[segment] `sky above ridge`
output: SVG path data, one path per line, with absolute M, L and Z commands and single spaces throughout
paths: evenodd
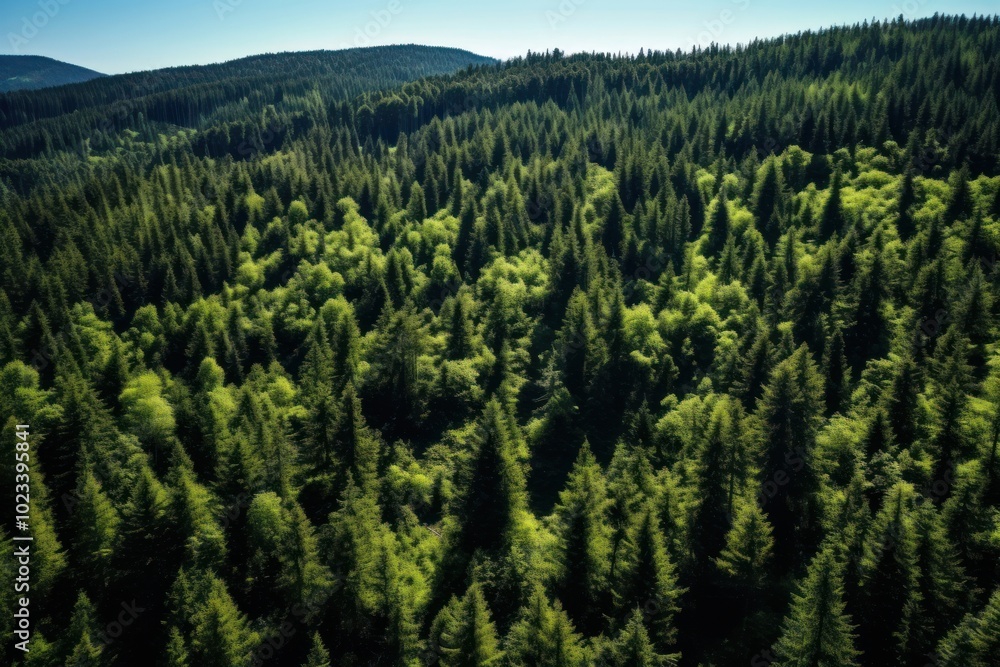
M 569 52 L 636 52 L 640 49 L 675 50 L 717 43 L 734 44 L 798 31 L 900 16 L 918 18 L 939 13 L 990 14 L 998 12 L 995 0 L 841 0 L 824 4 L 787 0 L 705 0 L 682 2 L 671 0 L 508 0 L 501 2 L 437 0 L 1 0 L 0 5 L 0 54 L 44 55 L 109 74 L 181 65 L 214 63 L 261 53 L 411 43 L 456 47 L 501 59 L 556 48 Z

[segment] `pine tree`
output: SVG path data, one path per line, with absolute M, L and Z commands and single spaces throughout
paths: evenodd
M 368 630 L 371 619 L 378 611 L 379 585 L 376 568 L 377 545 L 384 527 L 380 519 L 381 510 L 372 494 L 363 494 L 350 480 L 338 510 L 330 516 L 328 527 L 324 529 L 323 551 L 326 555 L 326 563 L 332 573 L 342 578 L 343 586 L 336 590 L 331 605 L 338 610 L 336 615 L 342 632 L 347 635 Z
M 448 358 L 455 360 L 467 358 L 472 354 L 472 350 L 474 331 L 473 324 L 468 312 L 469 307 L 465 298 L 459 297 L 454 299 L 449 331 L 448 346 Z
M 314 633 L 312 640 L 312 647 L 305 663 L 304 667 L 331 667 L 330 656 L 325 647 L 318 633 Z
M 119 515 L 88 468 L 80 476 L 72 516 L 74 531 L 73 549 L 84 580 L 91 586 L 98 588 L 108 583 L 111 575 L 110 565 L 113 552 L 118 539 Z
M 377 438 L 368 427 L 362 413 L 361 401 L 354 389 L 353 384 L 349 383 L 344 389 L 337 412 L 338 417 L 333 438 L 337 451 L 337 457 L 346 474 L 351 475 L 355 483 L 363 490 L 371 489 L 377 481 L 380 446 Z
M 1000 646 L 1000 590 L 993 593 L 984 610 L 977 615 L 969 615 L 951 632 L 942 640 L 938 647 L 939 664 L 945 667 L 986 667 L 995 663 Z
M 857 371 L 870 359 L 883 357 L 888 351 L 888 336 L 889 326 L 884 309 L 886 297 L 886 280 L 885 268 L 880 249 L 875 254 L 869 266 L 859 274 L 856 284 L 855 292 L 857 300 L 852 323 L 845 333 L 845 342 L 852 367 Z
M 96 618 L 96 609 L 86 594 L 80 592 L 75 603 L 68 630 L 62 640 L 66 651 L 66 660 L 65 664 L 74 667 L 98 667 L 102 666 L 103 645 L 100 646 L 98 637 L 99 631 Z
M 968 402 L 968 391 L 971 381 L 971 367 L 967 364 L 969 346 L 967 336 L 957 326 L 951 325 L 938 344 L 935 355 L 936 376 L 932 385 L 934 390 L 934 434 L 930 443 L 937 460 L 935 478 L 944 478 L 947 471 L 955 466 L 958 460 L 966 458 L 967 439 L 961 425 Z
M 846 359 L 844 341 L 841 331 L 838 327 L 827 340 L 823 355 L 823 366 L 825 381 L 825 392 L 826 414 L 830 416 L 845 409 L 849 401 L 850 371 Z
M 706 256 L 713 257 L 721 251 L 731 233 L 731 225 L 727 199 L 723 190 L 716 199 L 710 218 L 707 241 L 704 251 Z
M 201 601 L 192 618 L 193 624 L 191 647 L 192 663 L 209 667 L 242 667 L 249 661 L 251 653 L 256 647 L 259 641 L 259 635 L 251 629 L 246 618 L 236 606 L 221 580 L 211 576 L 211 586 L 206 600 Z
M 182 633 L 175 627 L 171 627 L 166 650 L 166 661 L 167 667 L 189 667 L 190 663 L 189 654 Z
M 428 217 L 428 211 L 424 191 L 419 183 L 415 182 L 411 185 L 409 202 L 407 206 L 407 211 L 411 220 L 420 223 Z
M 565 490 L 561 491 L 554 514 L 556 521 L 558 574 L 556 587 L 557 593 L 571 616 L 581 628 L 594 629 L 596 624 L 595 616 L 600 609 L 609 566 L 610 544 L 610 532 L 606 516 L 608 501 L 603 474 L 587 443 L 585 442 L 568 477 Z
M 749 469 L 751 454 L 740 436 L 742 432 L 742 407 L 738 403 L 722 400 L 717 403 L 713 410 L 702 442 L 695 454 L 695 498 L 690 519 L 692 550 L 696 566 L 703 574 L 707 574 L 712 560 L 720 553 L 726 542 L 726 535 L 731 526 L 736 494 L 741 491 L 750 474 Z
M 974 460 L 948 467 L 939 479 L 952 479 L 946 491 L 951 491 L 943 505 L 943 514 L 950 539 L 963 566 L 971 577 L 991 581 L 989 573 L 1000 554 L 1000 550 L 987 537 L 992 529 L 983 505 L 983 496 L 986 482 L 979 460 Z
M 616 639 L 607 644 L 604 653 L 604 663 L 612 667 L 663 667 L 676 665 L 680 657 L 679 653 L 665 655 L 657 653 L 647 633 L 643 620 L 642 613 L 639 609 L 635 609 Z
M 460 602 L 454 606 L 454 610 L 448 609 L 442 612 L 448 614 L 446 627 L 441 634 L 441 667 L 487 667 L 498 664 L 502 657 L 494 624 L 479 584 L 472 584 Z
M 776 488 L 764 487 L 767 493 L 765 509 L 774 528 L 776 561 L 780 568 L 788 567 L 798 549 L 808 544 L 818 510 L 815 505 L 815 494 L 818 482 L 814 468 L 810 463 L 816 433 L 823 408 L 821 379 L 807 347 L 803 346 L 774 369 L 763 396 L 758 403 L 756 414 L 759 442 L 764 453 L 762 471 L 765 479 L 770 479 Z M 783 484 L 774 483 L 775 475 L 787 481 Z
M 128 501 L 122 510 L 118 533 L 120 540 L 114 551 L 113 561 L 115 569 L 122 577 L 121 587 L 129 589 L 127 595 L 158 600 L 167 587 L 168 565 L 174 562 L 179 550 L 178 545 L 170 539 L 170 529 L 167 515 L 169 499 L 163 487 L 149 468 L 145 465 L 138 473 Z
M 963 165 L 961 169 L 954 172 L 950 180 L 951 192 L 944 217 L 948 223 L 964 220 L 972 214 L 974 204 L 969 183 L 969 171 L 967 166 Z
M 624 243 L 626 239 L 626 230 L 631 225 L 620 196 L 616 194 L 611 202 L 610 209 L 605 220 L 602 232 L 601 240 L 609 257 L 617 258 L 622 254 Z
M 769 576 L 770 561 L 773 549 L 772 529 L 759 505 L 747 498 L 738 503 L 733 525 L 727 536 L 726 545 L 715 562 L 718 569 L 737 587 L 746 593 L 748 601 L 753 593 L 761 589 Z
M 830 189 L 830 193 L 822 209 L 819 221 L 819 238 L 824 241 L 829 240 L 835 233 L 843 236 L 846 231 L 846 220 L 843 208 L 841 191 L 843 178 L 841 172 L 837 171 L 834 176 Z
M 569 618 L 557 603 L 551 605 L 542 587 L 536 586 L 527 605 L 521 611 L 521 618 L 513 625 L 506 639 L 505 657 L 509 663 L 529 667 L 547 667 L 551 665 L 566 667 L 582 667 L 586 664 L 587 656 L 581 636 L 575 632 Z
M 638 607 L 644 611 L 643 620 L 657 649 L 667 649 L 675 643 L 677 635 L 674 619 L 680 609 L 679 599 L 684 590 L 678 587 L 674 566 L 671 562 L 665 548 L 662 531 L 656 514 L 649 504 L 640 515 L 631 530 L 624 547 L 623 564 L 615 593 L 616 603 L 622 614 Z
M 897 233 L 902 241 L 908 241 L 913 235 L 915 231 L 915 225 L 911 209 L 915 202 L 916 198 L 914 188 L 914 175 L 912 170 L 907 170 L 903 177 L 899 193 L 897 218 L 896 223 Z
M 752 202 L 752 211 L 755 217 L 757 228 L 761 233 L 769 246 L 773 247 L 777 242 L 781 232 L 778 216 L 778 211 L 783 185 L 781 175 L 776 165 L 776 160 L 768 159 L 764 164 L 762 173 L 755 184 Z
M 594 328 L 586 293 L 576 287 L 567 305 L 562 328 L 557 337 L 557 347 L 565 386 L 578 404 L 583 402 L 586 396 L 598 363 Z
M 862 564 L 861 593 L 863 603 L 859 611 L 861 645 L 866 659 L 876 664 L 903 664 L 913 642 L 912 621 L 920 603 L 918 580 L 916 541 L 910 510 L 913 500 L 913 489 L 901 482 L 889 491 L 883 508 L 877 516 Z
M 858 667 L 858 652 L 854 644 L 853 627 L 845 609 L 842 575 L 843 565 L 838 562 L 834 547 L 826 546 L 812 560 L 806 576 L 793 596 L 791 608 L 782 627 L 782 633 L 774 648 L 778 659 L 774 664 L 781 667 L 821 667 L 828 665 L 842 667 Z
M 488 403 L 481 419 L 471 460 L 453 509 L 458 525 L 454 546 L 470 556 L 478 549 L 495 551 L 508 541 L 526 501 L 524 473 L 516 453 L 514 436 L 511 432 L 510 421 L 499 402 L 494 399 Z
M 915 442 L 918 434 L 918 399 L 922 388 L 918 369 L 915 360 L 910 356 L 903 356 L 897 361 L 894 374 L 883 398 L 888 415 L 890 428 L 898 445 L 903 448 L 908 448 Z
M 933 503 L 918 503 L 914 516 L 914 529 L 916 536 L 916 565 L 918 569 L 917 589 L 919 593 L 919 599 L 911 624 L 912 637 L 910 657 L 911 662 L 916 662 L 932 652 L 936 641 L 944 634 L 945 629 L 953 626 L 964 603 L 965 593 L 963 589 L 965 578 L 953 548 L 948 539 L 942 515 Z

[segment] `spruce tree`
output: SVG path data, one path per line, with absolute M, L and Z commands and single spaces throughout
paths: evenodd
M 674 620 L 680 609 L 680 597 L 684 591 L 678 585 L 674 566 L 666 551 L 658 518 L 650 504 L 639 516 L 626 541 L 620 576 L 615 588 L 615 600 L 621 614 L 633 609 L 643 609 L 643 619 L 652 641 L 658 649 L 666 650 L 676 642 L 677 632 Z
M 788 567 L 793 561 L 794 554 L 809 543 L 818 511 L 815 495 L 818 484 L 817 474 L 811 462 L 816 433 L 823 410 L 822 381 L 807 347 L 803 346 L 775 368 L 756 410 L 759 443 L 763 453 L 762 474 L 772 485 L 765 485 L 765 510 L 774 529 L 776 561 L 780 568 Z M 779 479 L 786 483 L 777 484 Z
M 192 618 L 193 626 L 191 645 L 192 663 L 209 667 L 242 667 L 249 661 L 251 653 L 258 645 L 259 635 L 251 629 L 246 618 L 236 606 L 221 580 L 211 576 L 211 583 L 207 599 L 198 601 L 199 605 Z
M 498 400 L 492 400 L 486 405 L 474 442 L 472 456 L 456 499 L 453 511 L 458 523 L 454 546 L 470 557 L 477 549 L 495 551 L 508 542 L 526 502 L 524 473 L 518 457 L 510 420 Z
M 717 568 L 732 584 L 745 593 L 748 600 L 754 592 L 759 591 L 768 580 L 773 549 L 772 529 L 759 505 L 753 500 L 745 498 L 738 502 L 733 525 L 727 536 L 726 545 L 715 562 Z
M 521 617 L 511 628 L 505 643 L 505 657 L 508 662 L 526 667 L 547 667 L 552 664 L 567 667 L 582 667 L 587 663 L 587 654 L 581 636 L 575 632 L 567 614 L 562 610 L 558 602 L 550 604 L 542 586 L 536 586 L 527 604 L 521 611 Z
M 560 492 L 554 515 L 556 522 L 558 572 L 556 590 L 567 611 L 582 629 L 595 630 L 610 565 L 610 530 L 607 521 L 608 500 L 604 478 L 599 465 L 585 442 L 570 473 L 564 490 Z
M 642 613 L 639 609 L 634 609 L 618 636 L 607 644 L 603 653 L 603 663 L 613 667 L 664 667 L 677 665 L 680 654 L 663 654 L 657 653 L 654 646 L 649 637 L 644 624 Z
M 705 253 L 706 257 L 713 257 L 721 251 L 731 233 L 731 225 L 727 199 L 724 192 L 720 192 L 714 203 L 714 207 L 710 216 L 709 228 Z
M 304 667 L 331 667 L 330 656 L 325 647 L 318 633 L 314 633 L 312 637 L 312 647 L 305 662 Z
M 991 596 L 985 608 L 977 615 L 970 614 L 939 643 L 937 652 L 939 663 L 944 667 L 986 667 L 995 663 L 1000 646 L 1000 591 L 996 591 Z
M 447 624 L 441 635 L 441 667 L 488 667 L 499 664 L 502 656 L 495 627 L 479 584 L 473 584 L 453 610 L 448 609 Z
M 828 240 L 835 234 L 843 236 L 846 231 L 846 220 L 843 208 L 841 191 L 843 178 L 841 172 L 837 171 L 834 175 L 829 194 L 820 214 L 819 223 L 819 238 L 824 241 Z
M 781 667 L 823 667 L 827 665 L 842 667 L 857 667 L 859 653 L 854 644 L 854 627 L 845 609 L 842 574 L 843 566 L 838 560 L 834 546 L 825 546 L 813 559 L 797 593 L 793 594 L 792 604 L 783 624 L 780 638 L 775 645 L 777 660 L 774 664 Z
M 889 491 L 884 506 L 876 517 L 862 564 L 861 588 L 862 606 L 858 611 L 861 645 L 865 658 L 876 664 L 903 664 L 914 641 L 912 624 L 921 601 L 918 580 L 916 536 L 910 514 L 913 501 L 913 489 L 904 483 L 899 483 Z
M 182 634 L 176 627 L 171 626 L 166 651 L 166 661 L 167 667 L 189 667 L 190 663 L 188 650 Z

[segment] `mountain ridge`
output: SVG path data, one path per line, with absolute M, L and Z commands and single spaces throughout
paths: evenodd
M 80 66 L 44 56 L 30 55 L 5 55 L 0 55 L 0 93 L 34 90 L 84 82 L 103 77 L 107 75 Z

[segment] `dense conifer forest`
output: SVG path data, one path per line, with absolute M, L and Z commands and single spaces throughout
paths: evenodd
M 0 96 L 0 407 L 4 479 L 14 479 L 14 425 L 32 426 L 32 645 L 26 655 L 4 642 L 0 659 L 34 667 L 534 666 L 984 667 L 1000 665 L 1000 269 L 1000 18 L 941 17 L 875 22 L 687 53 L 642 51 L 635 55 L 539 53 L 500 63 L 459 51 L 410 46 L 255 58 L 209 68 L 179 68 Z M 13 569 L 0 568 L 0 609 L 14 608 Z M 0 530 L 0 559 L 12 563 L 11 521 Z

